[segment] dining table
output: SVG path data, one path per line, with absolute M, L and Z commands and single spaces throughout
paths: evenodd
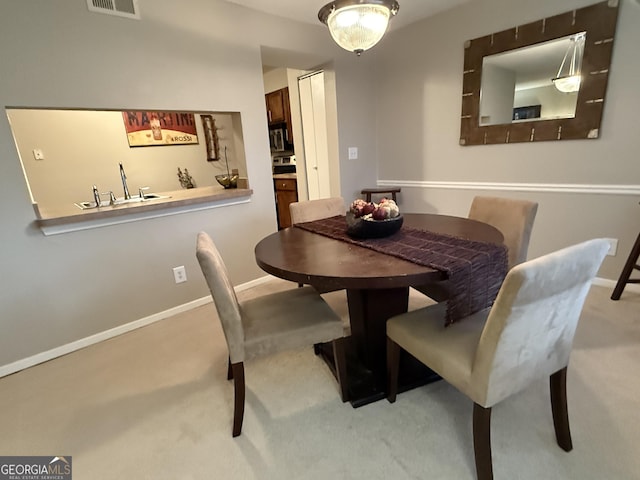
M 259 241 L 255 248 L 255 259 L 260 268 L 273 276 L 314 287 L 321 292 L 346 290 L 351 332 L 347 342 L 347 382 L 348 398 L 353 407 L 359 407 L 386 397 L 386 320 L 408 310 L 410 287 L 447 281 L 447 274 L 441 270 L 409 261 L 399 257 L 309 231 L 294 225 L 271 234 Z M 467 218 L 436 214 L 403 214 L 403 228 L 417 229 L 479 242 L 502 244 L 504 240 L 502 233 L 491 225 Z M 408 354 L 403 353 L 400 364 L 399 391 L 404 391 L 437 380 L 437 375 Z M 324 344 L 318 351 L 335 373 L 331 344 Z

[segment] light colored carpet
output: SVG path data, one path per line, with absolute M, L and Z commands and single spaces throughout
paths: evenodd
M 475 479 L 471 429 L 471 402 L 443 381 L 401 394 L 393 406 L 385 400 L 357 409 L 340 401 L 337 386 L 326 365 L 308 348 L 246 363 L 247 401 L 242 437 L 231 438 L 232 384 L 226 380 L 226 346 L 211 304 L 55 360 L 0 379 L 0 455 L 73 455 L 74 479 L 135 479 Z M 625 293 L 619 302 L 609 301 L 610 290 L 593 286 L 577 335 L 568 377 L 569 410 L 575 450 L 565 454 L 555 442 L 546 380 L 494 408 L 492 426 L 495 479 L 640 479 L 640 380 L 640 294 Z M 275 281 L 242 295 L 258 294 L 293 284 Z M 341 306 L 343 292 L 328 295 L 332 305 Z M 412 308 L 425 301 L 423 297 L 412 297 Z

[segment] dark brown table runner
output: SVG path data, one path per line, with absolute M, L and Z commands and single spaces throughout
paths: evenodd
M 346 216 L 337 216 L 329 218 L 295 225 L 295 227 L 387 254 L 446 273 L 451 289 L 451 295 L 448 301 L 446 325 L 492 305 L 507 271 L 507 246 L 471 240 L 443 234 L 406 227 L 402 227 L 400 231 L 388 237 L 377 239 L 355 239 L 346 234 Z

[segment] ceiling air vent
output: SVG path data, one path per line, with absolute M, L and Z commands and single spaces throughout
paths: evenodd
M 88 9 L 91 11 L 101 13 L 119 16 L 136 19 L 140 19 L 140 15 L 138 5 L 138 0 L 87 0 Z

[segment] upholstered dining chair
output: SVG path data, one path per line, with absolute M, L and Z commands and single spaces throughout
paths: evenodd
M 468 218 L 489 224 L 500 230 L 504 237 L 504 242 L 508 249 L 508 263 L 509 269 L 526 260 L 533 224 L 537 213 L 538 203 L 526 200 L 507 198 L 483 196 L 476 196 L 473 200 L 468 214 Z
M 507 198 L 484 196 L 476 196 L 473 200 L 468 214 L 468 218 L 486 223 L 498 229 L 504 235 L 504 243 L 508 249 L 508 269 L 526 260 L 533 224 L 537 213 L 538 203 L 531 201 Z M 414 286 L 414 289 L 437 301 L 444 301 L 450 296 L 446 281 L 438 283 L 419 286 Z
M 292 224 L 308 222 L 345 214 L 346 210 L 343 197 L 330 197 L 328 198 L 318 199 L 294 202 L 289 205 L 290 215 Z M 329 293 L 329 290 L 322 290 L 321 293 Z M 297 286 L 301 287 L 304 285 L 300 283 Z
M 320 199 L 293 202 L 289 206 L 292 224 L 308 222 L 331 217 L 338 215 L 344 215 L 346 211 L 343 197 L 332 197 Z
M 311 287 L 295 288 L 239 302 L 229 278 L 226 267 L 211 237 L 205 231 L 197 235 L 196 255 L 209 288 L 222 326 L 229 352 L 228 379 L 234 379 L 234 415 L 232 435 L 236 437 L 241 434 L 244 413 L 245 387 L 244 362 L 250 359 L 286 350 L 309 346 L 321 342 L 333 342 L 334 358 L 342 401 L 347 401 L 346 384 L 346 367 L 343 340 L 344 328 L 340 318 Z
M 429 367 L 473 401 L 473 433 L 477 479 L 482 480 L 493 479 L 490 434 L 490 419 L 493 406 L 524 389 L 538 379 L 550 377 L 551 404 L 557 442 L 563 450 L 570 451 L 572 447 L 568 416 L 566 389 L 566 374 L 575 331 L 591 283 L 608 249 L 608 242 L 601 238 L 578 244 L 518 265 L 508 272 L 493 306 L 444 328 L 445 303 L 438 303 L 391 318 L 387 323 L 388 400 L 392 403 L 396 400 L 399 356 L 402 348 Z

